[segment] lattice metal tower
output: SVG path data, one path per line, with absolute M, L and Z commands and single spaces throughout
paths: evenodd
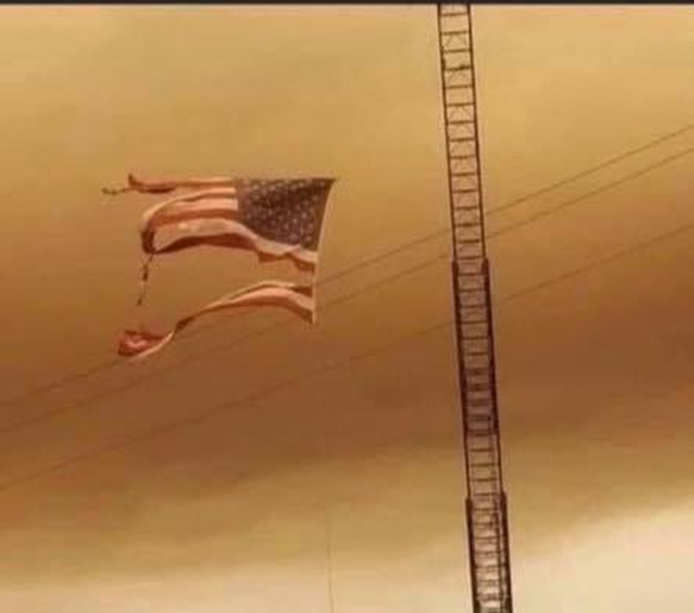
M 456 329 L 467 488 L 466 510 L 474 613 L 513 613 L 506 497 L 503 486 L 497 399 L 489 266 L 486 254 L 473 48 L 472 18 L 470 4 L 437 4 L 437 12 L 449 188 L 454 255 L 452 264 Z

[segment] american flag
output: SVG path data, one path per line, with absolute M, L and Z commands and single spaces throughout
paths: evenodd
M 335 179 L 325 178 L 278 179 L 241 179 L 211 178 L 161 182 L 143 182 L 130 175 L 127 188 L 103 191 L 112 195 L 133 192 L 152 194 L 168 194 L 181 190 L 181 194 L 154 205 L 144 212 L 140 226 L 141 246 L 149 259 L 143 270 L 142 290 L 138 304 L 142 302 L 147 282 L 151 257 L 203 246 L 250 250 L 256 253 L 260 262 L 288 260 L 311 277 L 308 283 L 291 283 L 283 281 L 263 281 L 226 295 L 178 321 L 170 333 L 158 334 L 143 330 L 125 330 L 119 345 L 119 354 L 131 358 L 141 358 L 157 352 L 172 340 L 174 336 L 204 314 L 232 308 L 256 306 L 278 306 L 286 308 L 308 321 L 315 321 L 314 283 L 318 260 L 318 252 L 328 196 Z

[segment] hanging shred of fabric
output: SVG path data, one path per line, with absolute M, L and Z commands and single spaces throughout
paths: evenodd
M 154 255 L 149 255 L 145 260 L 142 266 L 141 271 L 140 290 L 138 296 L 137 302 L 137 306 L 139 307 L 143 306 L 145 300 L 148 287 L 149 278 L 150 274 L 150 268 Z
M 138 307 L 144 303 L 149 281 L 150 267 L 154 257 L 205 246 L 254 251 L 261 263 L 288 259 L 298 270 L 310 275 L 310 282 L 301 284 L 278 281 L 266 281 L 252 285 L 222 297 L 178 321 L 170 333 L 157 334 L 142 330 L 125 330 L 119 345 L 119 354 L 129 358 L 142 358 L 158 352 L 179 333 L 204 314 L 242 307 L 275 306 L 287 309 L 309 322 L 315 321 L 315 300 L 314 291 L 320 241 L 328 198 L 334 179 L 326 178 L 286 179 L 237 179 L 215 178 L 159 182 L 143 182 L 130 175 L 127 187 L 115 190 L 104 189 L 105 194 L 116 195 L 134 192 L 145 194 L 168 194 L 181 190 L 182 194 L 168 199 L 149 208 L 142 216 L 139 230 L 142 249 L 146 256 L 142 270 Z

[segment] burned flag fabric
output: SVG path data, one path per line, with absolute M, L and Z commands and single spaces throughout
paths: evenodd
M 119 354 L 131 358 L 144 358 L 163 349 L 178 334 L 201 316 L 213 312 L 241 307 L 264 306 L 275 306 L 282 307 L 294 313 L 306 321 L 313 322 L 315 317 L 314 287 L 310 285 L 302 285 L 278 281 L 269 281 L 252 285 L 222 297 L 177 322 L 172 331 L 166 334 L 157 334 L 141 330 L 126 330 L 120 339 Z
M 149 275 L 149 263 L 153 257 L 199 247 L 211 247 L 248 250 L 256 253 L 260 262 L 290 260 L 298 270 L 308 273 L 310 280 L 305 284 L 293 284 L 279 281 L 266 281 L 232 293 L 179 320 L 170 333 L 161 335 L 143 331 L 126 330 L 119 347 L 119 353 L 127 357 L 145 357 L 161 349 L 179 332 L 203 314 L 243 306 L 278 306 L 286 308 L 312 322 L 315 317 L 315 301 L 313 289 L 318 261 L 318 252 L 328 198 L 334 180 L 326 178 L 296 179 L 233 179 L 217 178 L 153 183 L 141 181 L 130 175 L 128 187 L 118 190 L 103 190 L 113 195 L 131 192 L 150 194 L 166 194 L 181 193 L 151 207 L 143 214 L 140 225 L 141 246 L 148 259 L 143 271 L 143 297 Z

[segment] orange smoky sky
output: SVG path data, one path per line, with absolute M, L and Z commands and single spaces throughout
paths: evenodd
M 329 526 L 333 600 L 338 612 L 470 612 L 454 345 L 450 328 L 194 423 L 108 453 L 91 452 L 302 374 L 334 358 L 356 354 L 451 317 L 450 273 L 445 259 L 320 313 L 317 325 L 294 322 L 240 343 L 233 340 L 287 317 L 269 310 L 226 319 L 142 364 L 118 366 L 53 392 L 0 408 L 0 608 L 9 613 L 197 613 L 328 610 L 326 531 Z M 3 399 L 113 357 L 119 331 L 133 320 L 140 261 L 136 222 L 148 199 L 137 195 L 111 200 L 100 189 L 122 183 L 129 171 L 147 178 L 193 176 L 336 176 L 321 252 L 321 275 L 332 275 L 357 261 L 447 226 L 448 218 L 434 6 L 354 6 L 7 6 L 0 8 L 2 221 Z M 683 155 L 643 175 L 491 240 L 500 395 L 516 607 L 519 612 L 605 613 L 693 609 L 694 451 L 693 233 L 686 232 L 511 301 L 503 298 L 693 221 L 691 177 L 694 157 Z M 485 198 L 489 210 L 691 123 L 694 11 L 691 6 L 487 6 L 474 8 Z M 150 325 L 164 330 L 184 312 L 281 266 L 258 267 L 252 254 L 205 251 L 157 260 L 145 316 Z M 691 131 L 489 219 L 491 233 L 693 147 Z M 446 235 L 320 288 L 321 304 L 449 250 Z M 17 431 L 6 427 L 57 407 L 73 409 Z M 84 459 L 44 472 L 81 453 Z

